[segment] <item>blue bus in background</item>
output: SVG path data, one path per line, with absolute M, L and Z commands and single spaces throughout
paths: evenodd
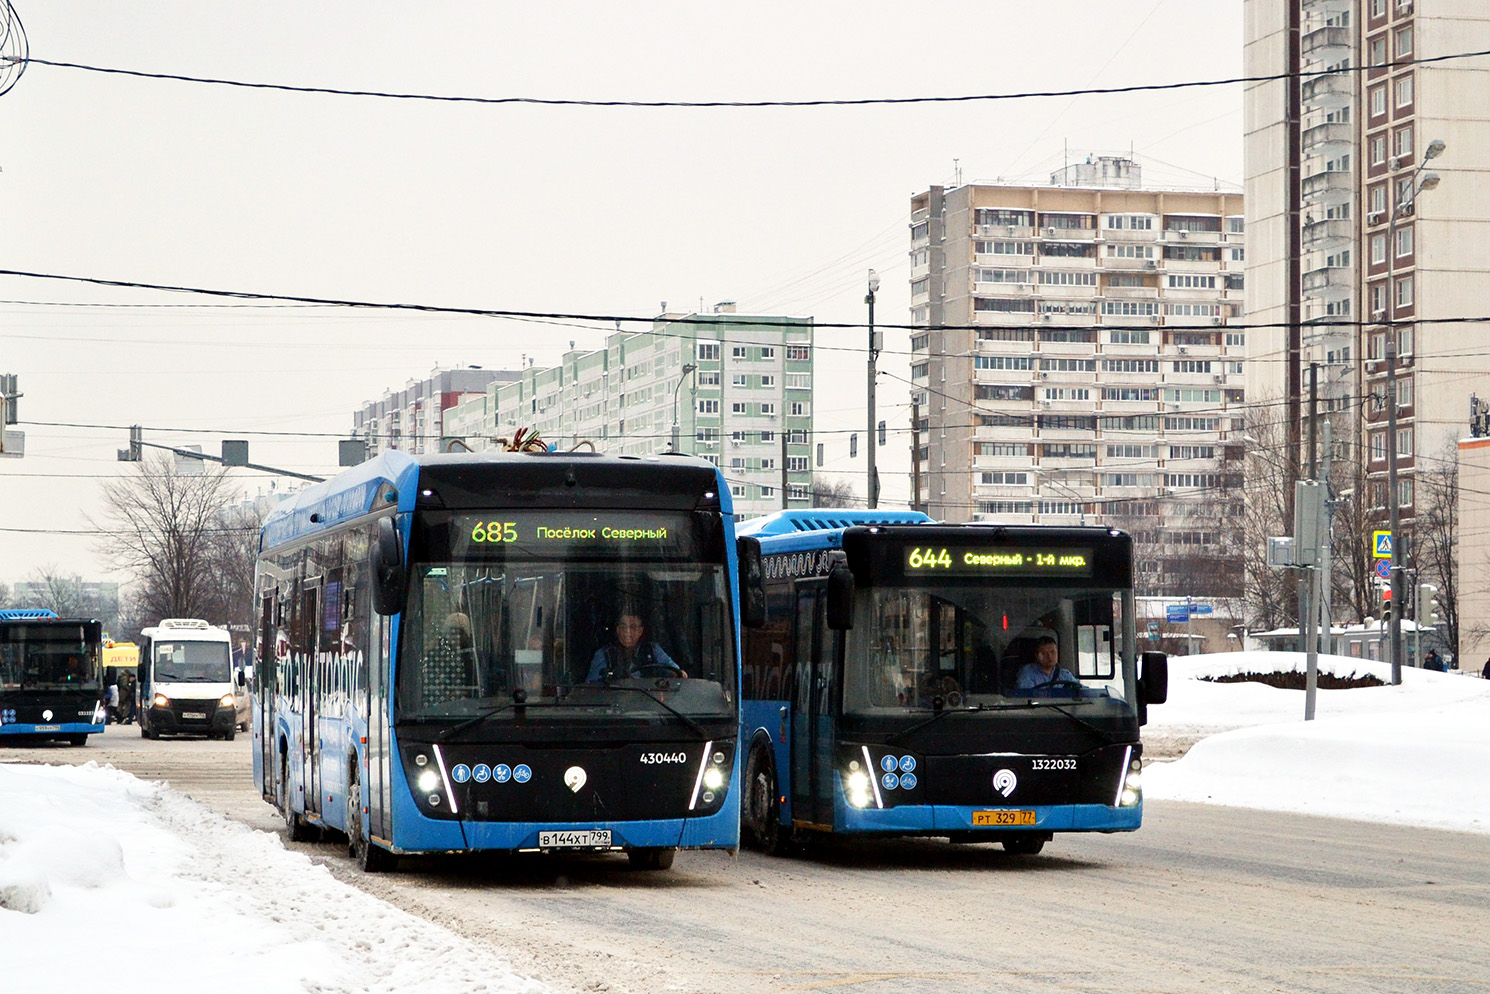
M 1010 853 L 1037 854 L 1056 831 L 1134 831 L 1142 816 L 1140 728 L 1148 706 L 1166 699 L 1167 661 L 1162 653 L 1136 652 L 1131 536 L 1113 529 L 941 524 L 915 511 L 788 510 L 740 525 L 741 546 L 758 545 L 762 574 L 748 583 L 765 591 L 766 623 L 746 631 L 743 681 L 744 841 L 771 852 L 784 852 L 797 841 L 821 835 L 942 836 L 956 842 L 1000 842 Z
M 589 453 L 502 452 L 410 457 L 394 450 L 308 489 L 275 508 L 263 526 L 258 574 L 253 768 L 263 796 L 280 809 L 292 839 L 328 828 L 346 834 L 350 853 L 368 872 L 391 868 L 400 854 L 481 851 L 621 851 L 642 868 L 668 868 L 677 848 L 738 848 L 739 618 L 735 532 L 729 491 L 714 465 L 691 456 L 613 457 Z M 645 644 L 625 663 L 614 646 L 639 639 Z
M 96 620 L 63 619 L 47 609 L 0 609 L 0 737 L 14 739 L 63 739 L 76 746 L 86 745 L 88 735 L 104 731 L 107 715 L 102 699 L 100 655 L 102 642 L 102 624 Z

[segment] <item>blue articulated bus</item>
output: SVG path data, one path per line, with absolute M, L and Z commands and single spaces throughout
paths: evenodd
M 745 842 L 776 853 L 815 835 L 944 836 L 956 842 L 1000 842 L 1010 853 L 1037 854 L 1055 832 L 1135 830 L 1142 820 L 1139 731 L 1148 707 L 1166 697 L 1167 662 L 1163 654 L 1136 652 L 1131 536 L 1113 529 L 1028 526 L 942 525 L 917 512 L 793 509 L 740 525 L 742 551 L 757 542 L 766 602 L 765 623 L 746 632 L 743 682 L 744 830 Z
M 102 624 L 95 620 L 64 619 L 47 609 L 0 609 L 0 738 L 63 739 L 78 747 L 86 744 L 88 735 L 104 731 L 107 713 L 102 702 L 100 654 L 102 642 Z
M 503 452 L 412 457 L 391 451 L 283 502 L 265 521 L 259 562 L 254 772 L 263 796 L 280 809 L 292 839 L 327 828 L 347 834 L 349 852 L 369 872 L 391 868 L 399 854 L 563 850 L 623 852 L 640 868 L 667 868 L 678 848 L 738 848 L 739 619 L 736 545 L 730 493 L 713 464 L 689 456 L 613 457 L 589 453 Z

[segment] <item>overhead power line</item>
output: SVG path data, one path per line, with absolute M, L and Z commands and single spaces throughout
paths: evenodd
M 296 93 L 488 105 L 528 105 L 577 107 L 661 109 L 670 108 L 791 108 L 949 104 L 1083 96 L 1114 95 L 1271 82 L 1293 78 L 1307 79 L 1321 76 L 1355 74 L 1370 70 L 1401 68 L 1490 55 L 1490 49 L 1429 57 L 1397 60 L 1384 66 L 1360 66 L 1337 69 L 1109 87 L 930 96 L 799 99 L 785 100 L 637 100 L 511 96 L 495 97 L 428 94 L 259 82 L 98 66 L 18 55 L 0 59 L 0 65 L 36 65 L 129 77 Z

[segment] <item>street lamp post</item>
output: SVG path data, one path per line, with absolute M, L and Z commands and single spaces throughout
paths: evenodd
M 876 374 L 877 346 L 874 325 L 874 309 L 876 293 L 880 285 L 880 280 L 875 270 L 869 269 L 868 274 L 867 293 L 865 299 L 868 309 L 867 405 L 868 413 L 868 430 L 866 436 L 867 464 L 867 506 L 871 509 L 877 508 L 879 489 L 876 464 Z
M 681 373 L 674 390 L 673 405 L 673 414 L 670 451 L 676 453 L 680 451 L 680 431 L 678 401 L 678 393 L 683 381 L 690 374 L 697 370 L 696 363 L 685 363 L 681 369 Z
M 1423 157 L 1405 185 L 1406 193 L 1391 210 L 1387 235 L 1387 280 L 1388 328 L 1385 348 L 1387 367 L 1387 398 L 1388 421 L 1386 449 L 1388 477 L 1387 494 L 1391 548 L 1390 566 L 1391 618 L 1389 633 L 1392 685 L 1401 685 L 1402 649 L 1401 619 L 1404 608 L 1402 577 L 1404 566 L 1401 558 L 1402 538 L 1400 531 L 1397 460 L 1397 400 L 1396 373 L 1398 349 L 1395 307 L 1397 294 L 1394 279 L 1397 222 L 1414 206 L 1418 192 L 1438 186 L 1439 178 L 1435 173 L 1423 173 L 1426 164 L 1445 150 L 1445 142 L 1435 139 L 1425 148 Z

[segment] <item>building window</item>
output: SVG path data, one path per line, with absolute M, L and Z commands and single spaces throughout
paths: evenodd
M 1384 214 L 1387 209 L 1387 185 L 1383 183 L 1372 186 L 1369 193 L 1369 214 Z
M 1225 334 L 1225 345 L 1229 347 L 1244 347 L 1246 343 L 1246 337 L 1244 332 L 1229 332 Z
M 1368 65 L 1372 67 L 1384 66 L 1387 62 L 1387 40 L 1384 33 L 1368 41 Z
M 1397 79 L 1394 84 L 1395 88 L 1396 108 L 1405 108 L 1413 103 L 1413 78 L 1410 74 Z
M 697 346 L 698 359 L 702 361 L 717 361 L 720 357 L 720 345 L 716 342 L 699 342 Z
M 1410 427 L 1403 427 L 1398 429 L 1396 450 L 1399 457 L 1408 457 L 1412 455 L 1413 449 L 1413 429 Z
M 1409 378 L 1399 378 L 1396 382 L 1397 403 L 1399 408 L 1409 408 L 1413 406 L 1414 400 L 1413 380 Z
M 1387 239 L 1385 233 L 1378 233 L 1370 236 L 1370 256 L 1371 264 L 1376 265 L 1385 264 L 1387 255 Z
M 760 413 L 764 416 L 775 416 L 775 403 L 762 403 L 760 406 Z
M 1387 0 L 1371 0 L 1371 17 L 1376 18 L 1385 17 L 1387 12 Z
M 1400 158 L 1410 157 L 1413 153 L 1414 144 L 1413 135 L 1413 129 L 1410 125 L 1395 131 L 1394 136 L 1394 155 Z
M 1395 55 L 1398 60 L 1411 56 L 1413 49 L 1413 25 L 1407 25 L 1396 32 L 1394 41 Z
M 1398 279 L 1396 285 L 1396 307 L 1401 308 L 1413 306 L 1414 296 L 1413 277 L 1409 275 Z
M 789 406 L 789 416 L 806 416 L 809 412 L 809 404 L 802 402 L 792 402 Z
M 1413 503 L 1413 480 L 1398 480 L 1398 503 L 1399 507 L 1411 506 Z
M 1386 456 L 1386 434 L 1382 432 L 1371 433 L 1370 440 L 1370 457 L 1371 461 L 1384 461 Z
M 714 400 L 698 400 L 698 413 L 703 414 L 718 414 L 720 411 L 720 401 L 716 399 Z
M 789 456 L 787 460 L 787 467 L 789 472 L 806 472 L 809 468 L 809 461 L 808 457 L 794 456 Z
M 771 346 L 762 346 L 760 349 L 759 359 L 763 361 L 772 361 L 775 357 L 775 348 Z
M 1387 141 L 1385 133 L 1372 136 L 1369 140 L 1369 160 L 1371 166 L 1382 166 L 1386 160 Z
M 732 346 L 731 354 L 733 359 L 742 361 L 748 358 L 748 348 L 744 346 Z
M 735 415 L 745 415 L 748 406 L 743 402 L 733 402 L 731 409 L 731 413 Z
M 1109 332 L 1109 343 L 1114 344 L 1150 344 L 1150 331 L 1122 330 L 1115 329 Z
M 804 361 L 810 359 L 810 351 L 808 346 L 802 345 L 788 345 L 786 348 L 786 359 L 789 361 Z
M 1381 117 L 1387 113 L 1387 86 L 1383 84 L 1370 89 L 1369 95 L 1370 117 Z
M 1397 259 L 1412 255 L 1414 242 L 1412 226 L 1406 226 L 1396 230 L 1396 241 L 1395 252 Z
M 737 388 L 745 388 L 748 384 L 748 378 L 746 374 L 737 373 L 732 375 L 731 382 L 731 386 Z
M 721 383 L 721 373 L 717 371 L 701 372 L 698 375 L 698 385 L 701 387 L 718 387 Z

